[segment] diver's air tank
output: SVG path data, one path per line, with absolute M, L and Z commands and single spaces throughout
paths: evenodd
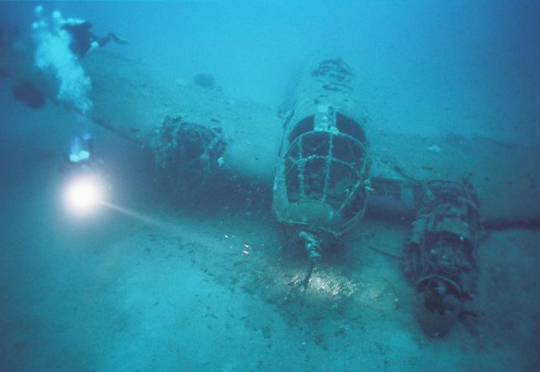
M 285 129 L 280 150 L 273 190 L 273 210 L 277 220 L 285 225 L 309 245 L 313 246 L 313 239 L 319 241 L 326 237 L 339 236 L 354 226 L 364 215 L 369 187 L 368 164 L 366 153 L 366 139 L 363 127 L 364 120 L 359 113 L 359 103 L 354 91 L 354 77 L 348 65 L 340 58 L 318 59 L 304 73 L 298 86 L 293 107 L 285 122 Z M 317 257 L 318 252 L 310 252 L 311 257 Z

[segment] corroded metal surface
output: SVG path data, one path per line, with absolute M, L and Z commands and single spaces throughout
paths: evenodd
M 319 60 L 307 69 L 299 85 L 293 108 L 287 119 L 274 182 L 273 197 L 273 210 L 278 221 L 294 230 L 308 231 L 321 235 L 339 236 L 354 226 L 364 214 L 369 186 L 368 170 L 369 166 L 366 148 L 367 143 L 362 125 L 364 121 L 357 111 L 357 99 L 354 93 L 354 77 L 349 67 L 340 58 Z
M 457 181 L 469 176 L 482 203 L 483 218 L 495 225 L 518 225 L 522 223 L 539 223 L 540 191 L 538 173 L 540 166 L 539 149 L 533 147 L 513 146 L 486 138 L 461 139 L 457 141 L 451 136 L 429 137 L 413 134 L 393 133 L 381 129 L 376 122 L 365 122 L 359 113 L 364 107 L 354 92 L 352 80 L 345 77 L 351 71 L 346 67 L 332 72 L 324 65 L 309 82 L 305 78 L 297 91 L 294 117 L 314 115 L 313 105 L 318 102 L 322 104 L 332 102 L 339 112 L 359 123 L 370 140 L 369 153 L 372 160 L 370 174 L 374 177 L 390 179 L 408 179 L 425 180 L 442 178 Z M 220 91 L 179 84 L 175 82 L 176 77 L 165 78 L 156 76 L 146 64 L 103 50 L 95 50 L 81 62 L 92 83 L 91 99 L 94 104 L 90 119 L 118 134 L 144 146 L 150 146 L 165 117 L 181 116 L 186 122 L 202 124 L 210 128 L 221 127 L 228 144 L 223 157 L 222 171 L 244 180 L 262 185 L 271 185 L 274 177 L 279 145 L 282 134 L 280 129 L 282 121 L 271 107 L 232 100 Z M 3 26 L 4 31 L 0 48 L 0 75 L 10 79 L 13 84 L 30 79 L 53 103 L 59 104 L 54 75 L 41 73 L 33 64 L 33 46 L 31 41 L 22 39 L 13 31 Z M 336 77 L 341 77 L 343 81 L 333 84 L 325 84 L 325 71 Z M 435 142 L 441 149 L 440 153 L 428 150 Z
M 183 121 L 181 117 L 167 117 L 159 128 L 152 144 L 157 172 L 157 179 L 160 186 L 171 198 L 180 201 L 207 182 L 218 170 L 221 164 L 223 154 L 227 148 L 221 132 L 221 128 L 209 128 L 203 125 Z
M 404 248 L 401 266 L 406 277 L 416 286 L 417 302 L 417 312 L 420 323 L 426 332 L 433 336 L 441 336 L 451 328 L 463 306 L 464 302 L 470 299 L 477 290 L 478 276 L 478 267 L 476 261 L 476 253 L 480 230 L 480 218 L 478 200 L 470 184 L 445 181 L 431 181 L 426 183 L 417 197 L 417 217 Z

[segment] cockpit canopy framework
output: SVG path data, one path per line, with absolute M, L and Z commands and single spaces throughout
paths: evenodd
M 274 185 L 273 210 L 279 222 L 315 233 L 328 233 L 337 237 L 350 229 L 362 218 L 365 210 L 369 188 L 367 142 L 363 127 L 364 119 L 358 115 L 358 103 L 354 93 L 354 77 L 348 65 L 339 58 L 320 60 L 307 69 L 298 87 L 293 107 L 285 123 L 285 131 L 279 157 Z

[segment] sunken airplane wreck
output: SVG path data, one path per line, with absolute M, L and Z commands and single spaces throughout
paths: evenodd
M 359 102 L 354 92 L 354 76 L 345 62 L 338 58 L 319 60 L 309 67 L 300 83 L 290 115 L 286 118 L 284 135 L 278 159 L 273 191 L 273 210 L 278 221 L 286 226 L 292 238 L 302 241 L 312 261 L 320 259 L 321 245 L 330 243 L 357 225 L 363 216 L 372 188 L 367 140 L 362 124 L 364 120 L 358 113 Z M 404 250 L 402 266 L 406 275 L 417 288 L 417 313 L 423 329 L 431 336 L 438 336 L 447 332 L 455 322 L 464 302 L 475 292 L 478 277 L 475 255 L 479 223 L 478 201 L 470 184 L 436 180 L 408 184 L 414 195 L 418 215 Z M 374 183 L 378 193 L 386 193 L 396 185 L 396 180 L 377 178 Z
M 475 258 L 483 227 L 479 199 L 492 226 L 537 219 L 536 209 L 524 217 L 522 205 L 517 209 L 521 215 L 507 209 L 490 196 L 494 190 L 471 174 L 482 174 L 482 169 L 475 169 L 473 164 L 465 164 L 442 180 L 435 168 L 418 169 L 404 147 L 401 162 L 388 158 L 383 148 L 403 146 L 398 139 L 388 134 L 368 138 L 368 122 L 361 112 L 362 103 L 353 72 L 341 58 L 319 58 L 307 67 L 298 85 L 292 106 L 285 118 L 280 118 L 269 108 L 227 100 L 220 91 L 170 83 L 156 79 L 140 64 L 104 51 L 96 51 L 81 62 L 94 83 L 90 96 L 95 108 L 88 114 L 92 120 L 118 134 L 151 149 L 154 156 L 159 183 L 173 199 L 182 197 L 188 191 L 201 190 L 219 174 L 226 173 L 247 179 L 253 184 L 273 186 L 273 214 L 290 239 L 304 247 L 311 263 L 310 271 L 328 247 L 352 229 L 361 229 L 361 220 L 368 206 L 391 200 L 407 205 L 416 216 L 408 239 L 404 243 L 401 266 L 405 276 L 416 289 L 418 321 L 430 336 L 440 336 L 449 331 L 477 288 L 478 266 Z M 50 78 L 32 68 L 32 57 L 22 49 L 4 50 L 0 60 L 2 73 L 15 81 L 30 81 L 50 99 L 55 100 L 56 87 Z M 501 187 L 496 188 L 519 203 L 521 192 Z M 501 179 L 513 177 L 513 169 L 498 165 Z M 272 129 L 263 135 L 253 122 L 264 123 Z M 387 203 L 383 210 L 393 215 L 392 204 Z M 472 183 L 480 186 L 482 198 L 473 189 Z M 309 272 L 303 284 L 309 284 Z

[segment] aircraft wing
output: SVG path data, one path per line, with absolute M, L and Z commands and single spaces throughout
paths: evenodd
M 235 177 L 269 187 L 273 181 L 277 156 L 283 130 L 284 119 L 278 118 L 274 109 L 265 106 L 230 99 L 218 89 L 209 89 L 159 77 L 140 61 L 134 61 L 106 51 L 98 50 L 86 57 L 82 64 L 92 81 L 91 99 L 95 106 L 89 115 L 93 121 L 122 136 L 152 149 L 155 154 L 163 139 L 160 135 L 167 117 L 174 117 L 183 122 L 196 123 L 220 133 L 226 146 L 220 160 L 219 169 Z M 488 221 L 511 224 L 515 221 L 540 221 L 540 148 L 527 148 L 506 144 L 485 138 L 466 139 L 458 134 L 437 138 L 428 138 L 412 134 L 399 134 L 380 130 L 374 122 L 366 124 L 366 133 L 369 143 L 368 150 L 372 163 L 371 175 L 377 178 L 402 180 L 406 184 L 413 180 L 418 181 L 440 179 L 460 181 L 467 178 L 474 186 L 480 199 L 482 215 Z M 3 53 L 0 66 L 4 75 L 10 76 L 13 80 L 30 79 L 44 89 L 48 97 L 54 100 L 56 95 L 54 85 L 50 79 L 37 72 L 31 63 L 31 56 L 26 52 Z

